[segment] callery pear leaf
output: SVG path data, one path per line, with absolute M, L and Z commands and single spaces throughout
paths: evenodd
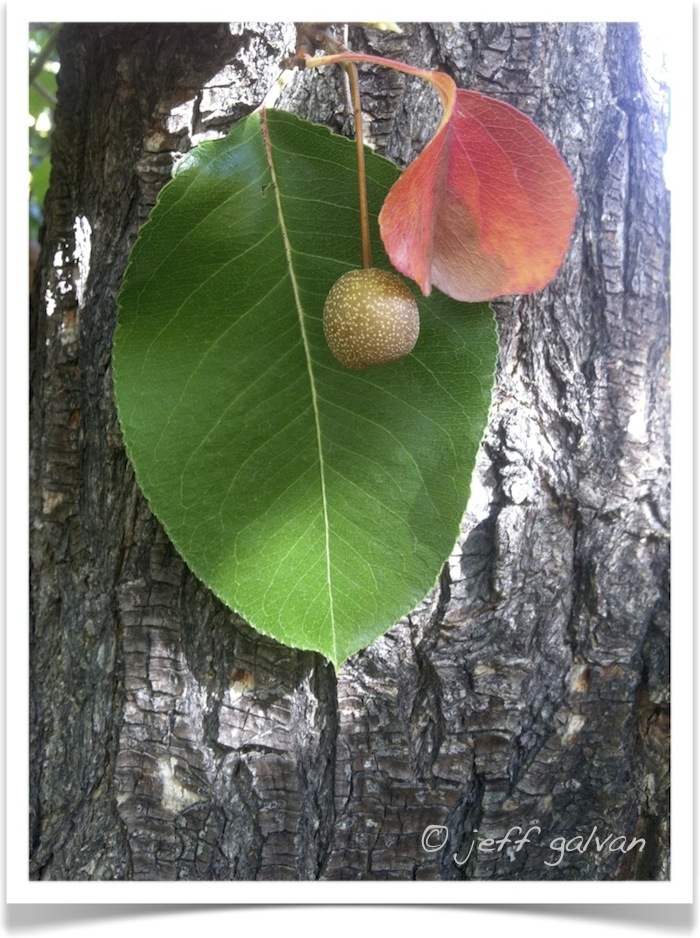
M 489 300 L 504 294 L 530 293 L 544 288 L 558 272 L 569 243 L 578 206 L 572 178 L 557 149 L 528 117 L 510 105 L 475 92 L 457 89 L 447 75 L 425 73 L 439 90 L 447 110 L 436 135 L 391 188 L 379 217 L 382 239 L 391 262 L 399 271 L 416 281 L 425 296 L 434 286 L 456 299 L 471 302 Z
M 189 567 L 216 595 L 261 632 L 289 646 L 318 651 L 337 666 L 378 637 L 417 605 L 433 587 L 458 535 L 477 452 L 488 413 L 497 352 L 495 321 L 488 305 L 462 305 L 436 291 L 428 300 L 417 295 L 421 321 L 420 335 L 412 353 L 390 364 L 350 372 L 335 360 L 325 341 L 322 318 L 326 295 L 341 275 L 358 266 L 360 238 L 355 149 L 351 142 L 281 111 L 265 110 L 239 121 L 225 139 L 200 144 L 181 161 L 136 240 L 120 295 L 113 361 L 116 402 L 127 450 L 148 502 Z M 377 232 L 377 212 L 400 172 L 392 163 L 367 150 L 366 159 L 375 266 L 391 269 Z

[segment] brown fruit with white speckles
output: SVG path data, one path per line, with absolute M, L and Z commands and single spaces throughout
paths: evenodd
M 336 359 L 349 369 L 359 370 L 393 361 L 410 353 L 416 344 L 419 332 L 419 314 L 417 304 L 405 283 L 394 273 L 376 268 L 351 270 L 342 276 L 331 289 L 326 300 L 323 317 L 324 331 L 328 345 Z

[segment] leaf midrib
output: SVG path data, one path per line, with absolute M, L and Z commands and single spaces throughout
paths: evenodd
M 338 663 L 336 627 L 335 622 L 330 553 L 330 534 L 324 460 L 317 391 L 310 346 L 306 330 L 304 315 L 292 258 L 292 250 L 288 235 L 281 203 L 279 187 L 275 170 L 266 112 L 264 108 L 260 115 L 267 160 L 270 171 L 280 227 L 283 240 L 299 323 L 309 379 L 317 442 L 324 527 L 327 585 L 328 589 L 330 621 L 332 638 L 332 659 L 336 668 Z

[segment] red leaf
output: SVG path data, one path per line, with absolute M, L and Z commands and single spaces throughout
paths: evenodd
M 436 135 L 390 190 L 379 217 L 382 239 L 393 266 L 417 282 L 425 296 L 434 285 L 453 298 L 464 301 L 482 301 L 506 294 L 534 292 L 542 288 L 555 277 L 568 247 L 577 207 L 572 177 L 557 150 L 529 118 L 511 106 L 471 91 L 457 90 L 449 77 L 433 73 L 433 82 L 438 88 L 447 112 Z

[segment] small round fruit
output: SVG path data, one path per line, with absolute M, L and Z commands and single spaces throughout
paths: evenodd
M 347 368 L 358 370 L 393 361 L 410 353 L 416 344 L 419 332 L 419 314 L 417 304 L 408 288 L 397 274 L 377 268 L 365 268 L 350 271 L 342 276 L 331 289 L 326 300 L 323 317 L 324 332 L 330 349 L 337 360 Z

